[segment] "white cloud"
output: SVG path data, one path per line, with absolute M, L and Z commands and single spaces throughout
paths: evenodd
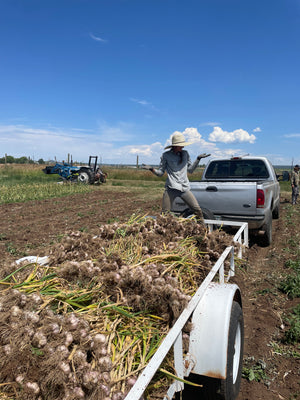
M 130 154 L 139 155 L 147 157 L 157 156 L 160 155 L 163 150 L 163 145 L 159 142 L 154 143 L 149 145 L 129 146 L 126 147 L 128 151 Z
M 202 126 L 210 126 L 212 127 L 221 125 L 221 123 L 217 122 L 206 122 L 199 125 Z
M 256 136 L 252 134 L 251 135 L 246 131 L 242 129 L 238 129 L 231 132 L 223 131 L 222 128 L 218 127 L 214 127 L 214 128 L 213 132 L 209 135 L 209 140 L 213 142 L 232 143 L 238 142 L 251 143 L 251 144 L 255 142 L 256 138 Z
M 148 144 L 138 144 L 141 138 L 136 134 L 137 130 L 136 125 L 120 122 L 114 125 L 110 125 L 104 121 L 100 121 L 96 130 L 72 129 L 53 127 L 33 127 L 22 125 L 0 125 L 0 140 L 1 158 L 5 153 L 14 157 L 29 156 L 36 159 L 42 158 L 46 161 L 55 157 L 59 161 L 66 160 L 68 155 L 72 155 L 74 161 L 87 162 L 89 155 L 97 155 L 103 164 L 135 164 L 138 156 L 140 163 L 157 165 L 165 147 L 171 143 L 169 138 L 166 143 L 156 142 Z M 186 147 L 192 159 L 202 153 L 207 153 L 214 157 L 230 157 L 234 155 L 243 155 L 248 152 L 243 149 L 222 149 L 214 142 L 205 140 L 196 128 L 188 127 L 182 132 L 186 140 L 192 144 Z M 205 158 L 204 162 L 209 161 Z
M 156 111 L 158 111 L 158 109 L 150 102 L 146 100 L 133 98 L 130 98 L 130 102 L 131 101 L 140 105 L 149 109 Z
M 284 137 L 289 138 L 296 138 L 300 137 L 300 133 L 294 133 L 292 134 L 285 134 Z
M 109 140 L 103 141 L 101 136 L 91 132 L 85 133 L 81 131 L 71 129 L 53 128 L 46 129 L 42 128 L 34 128 L 21 125 L 10 125 L 6 126 L 2 125 L 0 128 L 0 143 L 1 153 L 11 155 L 17 158 L 23 156 L 29 156 L 36 159 L 42 158 L 45 160 L 52 159 L 55 157 L 59 160 L 65 160 L 68 154 L 72 154 L 74 160 L 81 161 L 88 161 L 88 155 L 111 154 L 112 144 Z
M 259 127 L 257 127 L 253 129 L 253 132 L 261 132 L 261 128 Z
M 185 131 L 179 132 L 184 135 L 186 141 L 192 144 L 185 148 L 187 149 L 191 157 L 191 158 L 195 158 L 198 154 L 204 153 L 211 154 L 211 156 L 216 157 L 220 154 L 218 152 L 219 150 L 215 143 L 209 142 L 202 138 L 202 135 L 198 132 L 197 128 L 189 127 L 184 130 Z M 180 131 L 175 131 L 170 135 L 169 139 L 165 143 L 164 147 L 171 145 L 171 139 L 174 134 Z M 224 158 L 224 151 L 222 155 Z
M 191 143 L 200 142 L 201 140 L 202 135 L 198 132 L 197 128 L 189 127 L 190 128 L 186 128 L 183 132 L 176 131 L 172 133 L 168 139 L 165 144 L 165 146 L 167 146 L 171 145 L 172 141 L 172 136 L 177 133 L 182 133 L 184 136 L 186 141 Z
M 131 101 L 139 104 L 144 106 L 148 106 L 152 104 L 150 103 L 149 102 L 145 100 L 141 100 L 134 98 L 130 98 Z
M 108 41 L 104 39 L 103 38 L 99 37 L 96 36 L 91 33 L 89 33 L 89 36 L 94 40 L 100 42 L 105 43 Z
M 202 135 L 198 132 L 197 128 L 189 127 L 182 132 L 185 137 L 186 137 L 187 141 L 192 142 L 200 142 Z
M 100 121 L 97 131 L 77 129 L 51 128 L 34 128 L 22 125 L 0 125 L 0 141 L 1 157 L 7 154 L 17 158 L 23 156 L 31 157 L 37 160 L 41 158 L 47 160 L 56 158 L 59 161 L 66 160 L 68 155 L 71 154 L 74 161 L 83 162 L 87 162 L 89 155 L 97 155 L 104 165 L 105 163 L 126 164 L 135 164 L 137 156 L 151 158 L 152 162 L 154 163 L 159 161 L 163 148 L 162 144 L 158 142 L 148 145 L 135 145 L 136 137 L 133 132 L 137 129 L 131 124 L 120 122 L 115 125 L 109 125 L 104 121 Z

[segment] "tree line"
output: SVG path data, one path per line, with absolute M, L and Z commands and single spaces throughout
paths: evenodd
M 21 164 L 34 164 L 36 163 L 41 164 L 45 164 L 45 162 L 42 158 L 37 161 L 32 160 L 30 157 L 23 156 L 19 158 L 16 158 L 12 156 L 8 155 L 7 155 L 3 157 L 0 157 L 0 164 L 14 164 L 12 163 Z

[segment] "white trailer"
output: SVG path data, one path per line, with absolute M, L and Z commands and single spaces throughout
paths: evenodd
M 180 394 L 180 399 L 194 399 L 199 398 L 213 400 L 235 400 L 239 392 L 242 369 L 244 330 L 242 306 L 242 298 L 239 287 L 235 284 L 229 283 L 230 278 L 235 275 L 235 247 L 237 248 L 237 257 L 242 258 L 243 251 L 248 245 L 248 224 L 244 222 L 222 221 L 205 219 L 204 221 L 211 231 L 216 225 L 227 226 L 234 226 L 238 228 L 233 240 L 237 246 L 228 246 L 221 255 L 169 332 L 127 395 L 125 400 L 142 400 L 144 392 L 172 347 L 174 351 L 174 369 L 176 373 L 176 378 L 167 391 L 163 399 L 170 400 Z M 183 328 L 191 318 L 192 324 L 192 329 L 189 335 L 189 345 L 188 352 L 183 352 Z M 19 263 L 25 260 L 47 266 L 48 257 L 27 256 L 16 261 Z M 225 269 L 225 262 L 230 259 L 230 267 Z M 195 383 L 199 386 L 188 385 L 184 381 Z
M 169 400 L 179 395 L 181 399 L 196 399 L 197 397 L 211 400 L 215 399 L 232 400 L 236 399 L 239 392 L 242 369 L 244 330 L 241 293 L 239 287 L 235 284 L 229 283 L 230 278 L 235 275 L 234 246 L 229 246 L 224 251 L 177 320 L 152 358 L 137 380 L 135 384 L 126 396 L 125 400 L 138 400 L 143 399 L 143 394 L 158 369 L 167 355 L 172 346 L 174 350 L 174 369 L 176 373 L 176 378 L 167 391 L 163 400 Z M 241 259 L 244 248 L 248 246 L 248 223 L 210 220 L 204 220 L 211 230 L 214 225 L 227 225 L 239 227 L 233 239 L 238 245 L 238 255 Z M 189 348 L 186 354 L 183 350 L 182 330 L 191 317 L 192 329 L 189 335 Z M 231 259 L 229 271 L 225 271 L 224 263 L 227 258 Z M 199 385 L 193 386 L 184 382 L 184 379 Z

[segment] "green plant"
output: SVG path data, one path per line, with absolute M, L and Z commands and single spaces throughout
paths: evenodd
M 125 237 L 126 235 L 126 230 L 121 228 L 118 228 L 116 231 L 117 236 L 121 237 Z
M 289 238 L 291 239 L 288 239 L 287 243 L 291 246 L 293 247 L 297 246 L 299 241 L 298 240 L 294 238 Z
M 39 356 L 43 356 L 44 354 L 44 352 L 38 348 L 32 347 L 31 346 L 31 351 L 33 355 Z
M 276 290 L 273 288 L 265 288 L 256 292 L 258 293 L 256 294 L 261 295 L 265 295 L 270 294 L 277 295 Z
M 287 268 L 291 268 L 295 270 L 296 272 L 300 272 L 300 260 L 289 260 L 287 261 L 286 261 L 285 265 Z
M 279 284 L 279 290 L 286 294 L 291 298 L 296 298 L 300 297 L 300 274 L 295 274 L 291 275 L 287 275 L 285 279 Z
M 18 253 L 16 249 L 13 244 L 13 243 L 10 242 L 6 244 L 6 248 L 9 253 L 13 255 L 17 255 Z
M 255 381 L 257 382 L 266 381 L 270 378 L 266 375 L 266 364 L 263 360 L 259 360 L 255 361 L 254 357 L 249 357 L 248 359 L 244 360 L 244 365 L 242 373 L 242 377 L 250 381 Z
M 286 333 L 285 331 L 284 342 L 292 344 L 294 344 L 298 342 L 300 342 L 300 319 L 294 316 L 292 316 L 292 317 L 288 319 L 290 326 L 289 330 Z
M 107 224 L 110 224 L 115 222 L 119 222 L 119 218 L 110 218 L 107 220 Z
M 280 342 L 282 343 L 274 342 L 273 341 L 269 343 L 268 346 L 271 347 L 274 354 L 282 356 L 296 358 L 296 359 L 300 359 L 300 353 L 296 350 L 294 350 L 294 347 L 288 346 L 287 347 L 287 343 L 283 343 L 283 341 Z
M 289 398 L 289 400 L 295 400 L 299 399 L 300 395 L 300 391 L 296 393 L 291 395 Z
M 283 342 L 291 344 L 296 344 L 294 343 L 300 342 L 300 304 L 297 305 L 297 306 L 293 308 L 292 313 L 289 314 L 286 318 L 287 323 L 289 324 L 289 328 L 285 333 L 284 337 Z

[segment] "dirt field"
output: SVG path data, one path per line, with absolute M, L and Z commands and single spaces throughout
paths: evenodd
M 239 400 L 276 399 L 292 400 L 300 397 L 300 370 L 299 347 L 297 356 L 290 356 L 289 349 L 285 347 L 286 354 L 275 349 L 274 342 L 281 346 L 280 339 L 284 333 L 283 315 L 299 302 L 299 299 L 291 300 L 277 290 L 278 282 L 286 272 L 285 263 L 291 256 L 285 249 L 289 238 L 297 238 L 299 224 L 288 224 L 286 216 L 290 209 L 289 194 L 281 196 L 281 218 L 273 223 L 273 243 L 269 248 L 264 248 L 253 242 L 246 254 L 247 269 L 239 270 L 235 279 L 242 291 L 245 326 L 245 340 L 244 361 L 251 368 L 259 367 L 264 374 L 260 382 L 243 379 L 240 393 Z M 68 231 L 79 230 L 97 234 L 100 225 L 115 220 L 121 222 L 126 221 L 133 213 L 154 215 L 159 213 L 160 201 L 154 200 L 147 202 L 128 193 L 105 190 L 85 195 L 84 203 L 80 195 L 71 197 L 0 206 L 0 252 L 1 262 L 15 260 L 26 255 L 47 255 L 50 246 L 58 240 L 61 235 Z M 298 222 L 300 222 L 299 212 L 297 214 Z

